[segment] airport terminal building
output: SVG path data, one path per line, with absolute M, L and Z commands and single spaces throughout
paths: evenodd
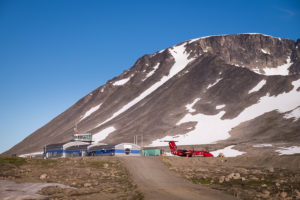
M 92 144 L 92 135 L 88 133 L 86 134 L 77 134 L 73 135 L 73 140 L 69 142 L 63 143 L 51 144 L 44 146 L 44 158 L 72 157 L 93 156 L 141 156 L 141 147 L 136 144 L 131 143 L 111 144 L 113 145 L 101 143 Z

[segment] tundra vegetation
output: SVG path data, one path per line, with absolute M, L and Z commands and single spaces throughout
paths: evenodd
M 144 199 L 143 195 L 138 191 L 137 187 L 133 182 L 126 168 L 125 169 L 116 158 L 112 157 L 66 158 L 50 159 L 46 160 L 42 159 L 35 159 L 12 157 L 0 157 L 0 180 L 9 180 L 18 183 L 59 183 L 71 187 L 69 188 L 62 188 L 58 186 L 51 186 L 41 189 L 38 193 L 45 196 L 48 200 L 57 199 L 76 199 L 80 200 L 99 199 Z
M 200 184 L 208 187 L 230 193 L 238 199 L 250 200 L 257 199 L 267 199 L 271 200 L 282 199 L 300 199 L 300 169 L 299 167 L 300 155 L 292 155 L 290 156 L 261 158 L 237 158 L 190 158 L 168 157 L 163 157 L 162 160 L 169 169 L 179 174 L 185 178 L 196 184 Z M 270 160 L 276 163 L 272 168 Z M 291 167 L 288 167 L 288 163 L 290 163 Z M 294 164 L 298 162 L 298 166 Z

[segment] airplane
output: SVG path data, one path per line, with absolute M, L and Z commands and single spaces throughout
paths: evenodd
M 187 150 L 177 149 L 177 147 L 175 143 L 177 141 L 163 141 L 165 142 L 169 142 L 169 146 L 172 154 L 175 155 L 183 157 L 197 157 L 195 156 L 200 157 L 198 156 L 207 157 L 215 157 L 212 154 L 207 151 L 203 151 Z

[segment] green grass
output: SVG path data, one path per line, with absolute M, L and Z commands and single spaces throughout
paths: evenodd
M 17 167 L 18 167 L 26 163 L 26 159 L 17 157 L 2 157 L 1 155 L 0 160 L 0 165 L 7 164 L 11 164 L 16 166 Z

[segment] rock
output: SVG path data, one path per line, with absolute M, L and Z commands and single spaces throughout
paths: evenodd
M 104 168 L 108 168 L 109 165 L 106 163 L 104 163 L 103 166 Z
M 84 183 L 84 187 L 91 187 L 93 185 L 90 183 Z
M 236 180 L 236 179 L 240 179 L 241 178 L 239 173 L 234 173 L 232 177 L 232 178 Z
M 218 157 L 224 158 L 224 154 L 223 153 L 219 153 Z
M 269 172 L 273 173 L 275 171 L 274 168 L 271 167 L 267 169 Z
M 296 198 L 300 199 L 300 194 L 299 190 L 295 189 L 297 190 L 295 190 Z
M 280 195 L 282 198 L 286 198 L 287 197 L 287 193 L 285 192 L 281 192 Z
M 229 182 L 230 180 L 227 176 L 225 179 L 226 182 Z
M 242 181 L 246 181 L 246 178 L 244 177 L 241 178 Z
M 50 186 L 42 188 L 41 192 L 43 195 L 47 195 L 47 196 L 59 193 L 62 193 L 63 191 L 63 189 L 57 186 Z
M 256 181 L 260 180 L 258 179 L 260 178 L 258 178 L 254 176 L 253 176 L 249 179 Z
M 280 187 L 280 183 L 277 182 L 275 185 L 278 187 Z
M 99 185 L 99 182 L 98 181 L 94 181 L 93 184 L 95 186 Z
M 262 184 L 261 187 L 267 187 L 267 185 L 266 184 Z
M 227 178 L 232 179 L 234 175 L 234 173 L 230 173 L 232 174 L 227 175 Z
M 219 176 L 219 183 L 223 183 L 225 180 L 225 176 L 221 176 L 220 178 Z
M 268 190 L 264 190 L 261 196 L 264 198 L 268 198 L 270 196 L 270 192 Z
M 192 178 L 193 177 L 189 175 L 185 175 L 185 178 L 188 179 Z
M 48 178 L 48 175 L 47 174 L 43 174 L 41 175 L 40 176 L 40 180 L 44 180 Z
M 255 174 L 259 174 L 263 173 L 259 170 L 256 169 L 251 171 L 253 172 L 251 173 Z
M 262 194 L 260 193 L 256 194 L 257 199 L 258 198 L 261 198 Z
M 72 182 L 71 185 L 72 186 L 76 186 L 78 184 L 76 182 Z

